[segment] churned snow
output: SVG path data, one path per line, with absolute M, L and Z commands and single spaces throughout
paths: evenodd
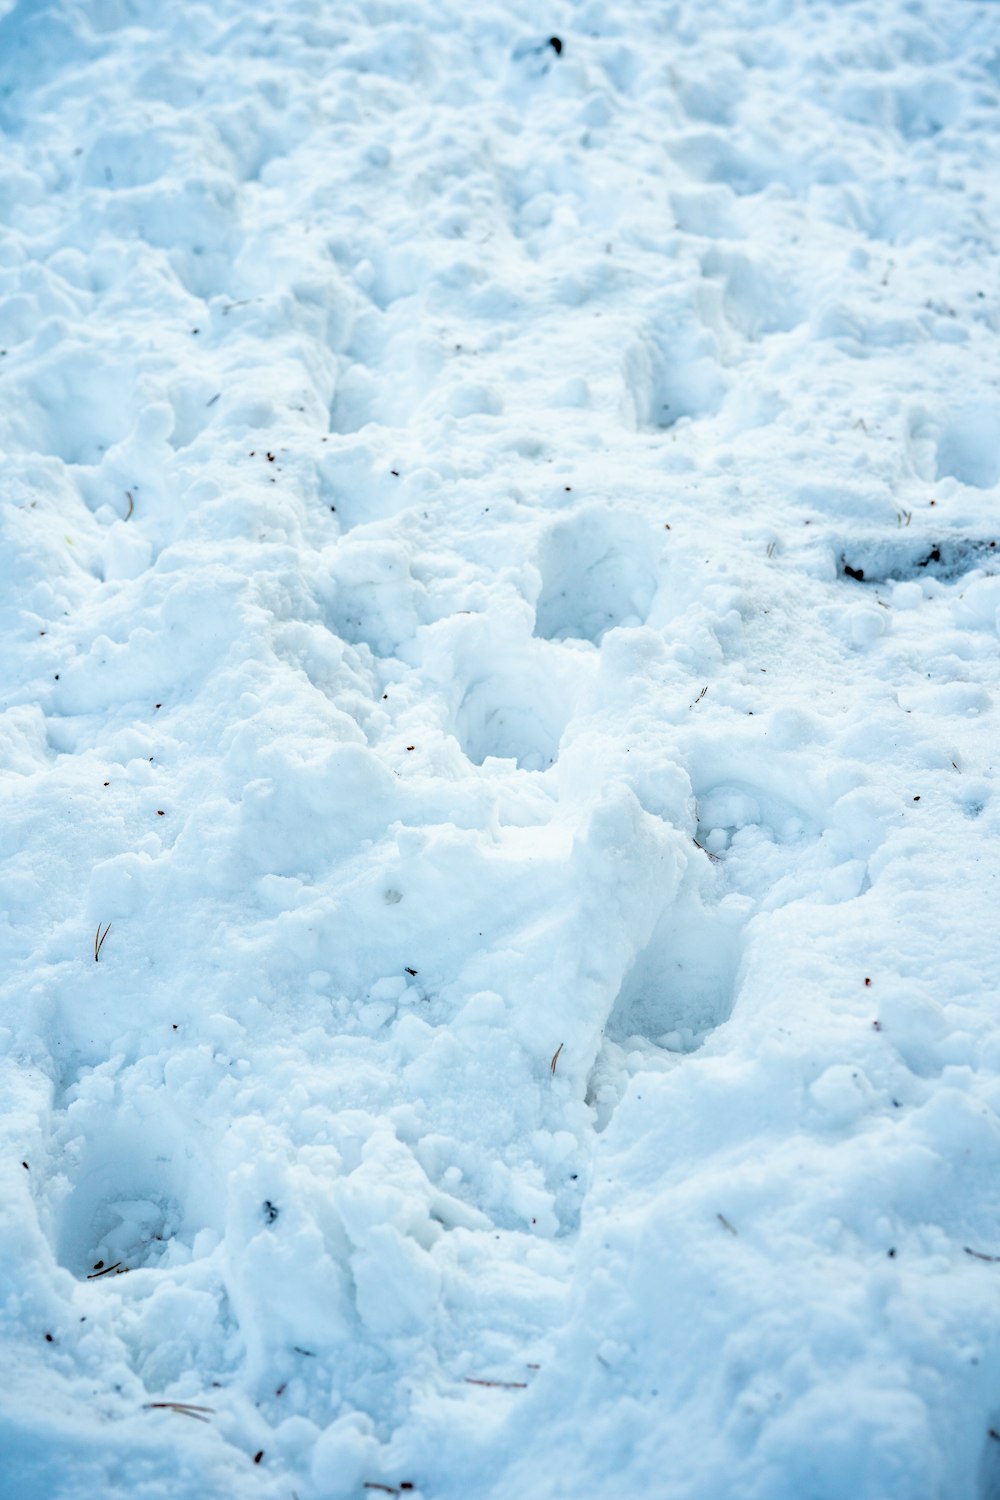
M 433 1500 L 999 1500 L 1000 1487 L 1000 1076 L 997 733 L 1000 680 L 1000 7 L 985 0 L 554 0 L 550 6 L 415 0 L 0 0 L 0 1338 L 0 1492 L 5 1500 L 356 1500 L 386 1492 Z

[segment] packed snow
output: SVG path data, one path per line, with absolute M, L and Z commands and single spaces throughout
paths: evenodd
M 997 733 L 1000 680 L 1000 6 L 981 0 L 554 0 L 550 6 L 453 0 L 0 0 L 0 894 L 0 1493 L 4 1500 L 470 1500 L 1000 1500 L 1000 1062 Z

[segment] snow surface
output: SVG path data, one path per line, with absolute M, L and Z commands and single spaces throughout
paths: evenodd
M 9 0 L 0 6 L 0 619 L 4 646 L 0 700 L 0 1492 L 6 1500 L 344 1500 L 393 1491 L 429 1500 L 907 1500 L 1000 1498 L 1000 937 L 997 924 L 1000 391 L 1000 7 L 985 0 L 553 0 L 553 4 L 302 0 Z

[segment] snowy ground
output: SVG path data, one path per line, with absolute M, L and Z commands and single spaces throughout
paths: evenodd
M 393 1491 L 427 1500 L 999 1500 L 1000 1481 L 1000 1032 L 996 757 L 1000 606 L 1000 7 L 985 0 L 603 0 L 464 4 L 459 1 L 0 0 L 0 799 L 0 1492 L 5 1500 L 346 1500 Z

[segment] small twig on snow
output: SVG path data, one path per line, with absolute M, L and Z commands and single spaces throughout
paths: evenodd
M 464 1377 L 466 1382 L 477 1386 L 504 1389 L 527 1389 L 527 1382 L 508 1381 L 471 1377 Z
M 169 1410 L 203 1422 L 208 1422 L 209 1417 L 202 1413 L 214 1413 L 214 1408 L 181 1402 L 164 1401 L 144 1403 L 144 1409 L 153 1410 Z
M 97 1279 L 113 1274 L 123 1274 L 127 1272 L 129 1268 L 120 1261 L 106 1267 L 103 1266 L 103 1262 L 98 1262 L 92 1273 L 89 1273 L 86 1279 L 90 1280 Z

